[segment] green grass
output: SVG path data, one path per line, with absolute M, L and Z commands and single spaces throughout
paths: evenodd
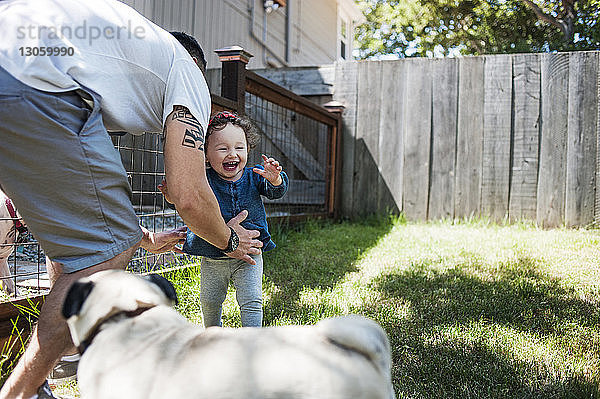
M 388 333 L 392 347 L 394 387 L 400 398 L 600 398 L 600 232 L 596 230 L 542 230 L 526 223 L 499 226 L 483 221 L 424 223 L 406 223 L 400 218 L 374 218 L 360 223 L 311 222 L 293 229 L 274 229 L 274 239 L 279 248 L 265 255 L 264 287 L 265 325 L 311 324 L 330 316 L 352 313 L 362 314 L 378 321 Z M 199 300 L 199 268 L 188 268 L 167 275 L 176 283 L 180 299 L 179 310 L 194 322 L 201 324 Z M 231 291 L 224 308 L 224 325 L 239 327 L 239 312 Z
M 390 339 L 393 361 L 392 377 L 397 395 L 403 398 L 600 398 L 600 230 L 542 230 L 529 223 L 496 225 L 484 220 L 430 223 L 407 223 L 400 217 L 376 217 L 360 222 L 311 222 L 291 228 L 272 228 L 277 249 L 264 255 L 264 277 L 265 325 L 311 324 L 330 316 L 355 313 L 373 318 L 383 326 Z M 194 323 L 202 324 L 199 296 L 200 282 L 198 266 L 165 273 L 177 288 L 180 302 L 177 309 Z M 224 325 L 231 327 L 240 327 L 239 311 L 232 290 L 227 297 L 224 309 Z M 59 387 L 59 393 L 78 397 L 77 387 Z
M 15 367 L 19 358 L 23 353 L 28 342 L 29 338 L 29 333 L 32 329 L 34 324 L 38 317 L 41 309 L 41 304 L 32 301 L 27 298 L 27 305 L 14 305 L 18 310 L 20 314 L 15 318 L 10 320 L 11 326 L 10 335 L 8 339 L 0 349 L 0 387 L 2 386 Z M 2 298 L 7 300 L 10 298 Z

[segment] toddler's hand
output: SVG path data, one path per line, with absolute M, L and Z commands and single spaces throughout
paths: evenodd
M 267 157 L 266 155 L 262 154 L 264 170 L 256 168 L 252 168 L 254 172 L 266 178 L 272 185 L 276 186 L 281 185 L 283 181 L 280 172 L 283 170 L 278 161 L 273 158 Z

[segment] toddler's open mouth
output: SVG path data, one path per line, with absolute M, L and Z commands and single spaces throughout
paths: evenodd
M 238 165 L 239 165 L 239 161 L 232 161 L 230 162 L 224 162 L 223 165 L 223 169 L 226 171 L 235 171 Z

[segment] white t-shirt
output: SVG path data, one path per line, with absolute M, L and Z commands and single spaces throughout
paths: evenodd
M 135 134 L 162 131 L 166 118 L 176 104 L 187 107 L 206 131 L 211 107 L 210 95 L 204 76 L 189 54 L 171 34 L 149 21 L 132 8 L 116 0 L 0 0 L 0 66 L 21 82 L 38 90 L 58 92 L 80 89 L 96 93 L 100 98 L 104 123 L 108 130 L 122 130 Z M 53 56 L 41 55 L 42 48 L 52 48 Z

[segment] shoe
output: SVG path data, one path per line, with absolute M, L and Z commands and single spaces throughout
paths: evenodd
M 76 380 L 79 359 L 75 360 L 64 360 L 64 358 L 57 363 L 51 372 L 47 379 L 50 385 L 55 385 L 64 383 L 70 381 Z
M 38 390 L 37 395 L 38 393 L 38 399 L 60 399 L 55 396 L 54 396 L 50 387 L 48 383 L 48 381 L 46 381 Z

